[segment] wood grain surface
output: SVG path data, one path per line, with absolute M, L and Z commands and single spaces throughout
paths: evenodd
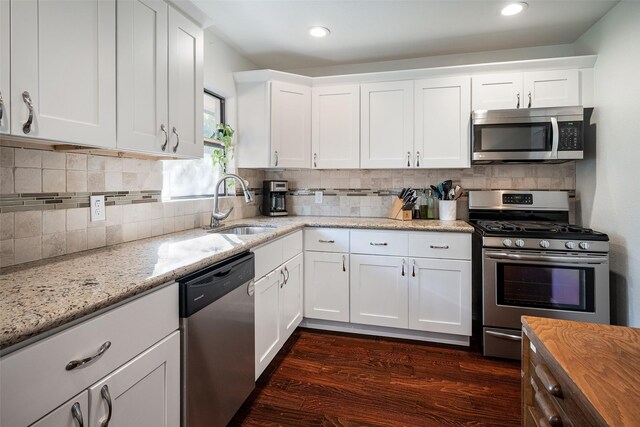
M 479 351 L 440 345 L 299 329 L 290 339 L 259 380 L 255 391 L 229 425 L 239 426 L 506 426 L 520 426 L 520 367 L 518 362 L 484 358 Z
M 640 329 L 634 328 L 524 316 L 523 325 L 531 341 L 537 346 L 540 353 L 548 352 L 570 381 L 570 386 L 581 400 L 585 401 L 595 420 L 602 420 L 596 424 L 615 426 L 640 426 Z

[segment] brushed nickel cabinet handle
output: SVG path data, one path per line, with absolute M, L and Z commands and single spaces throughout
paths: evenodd
M 280 271 L 282 279 L 281 281 L 280 288 L 282 288 L 286 282 L 286 277 L 283 269 L 280 270 Z
M 285 284 L 287 284 L 290 277 L 290 273 L 286 265 L 284 268 L 286 275 Z
M 101 356 L 109 349 L 111 345 L 111 341 L 106 341 L 98 350 L 98 352 L 94 355 L 86 358 L 74 360 L 68 362 L 65 368 L 68 371 L 81 367 L 95 360 Z
M 411 157 L 411 153 L 409 150 L 407 153 L 407 167 L 411 167 L 410 159 Z
M 373 246 L 386 246 L 389 244 L 386 242 L 370 242 L 370 245 Z
M 433 249 L 449 249 L 449 246 L 447 245 L 430 245 L 430 248 Z
M 520 108 L 520 94 L 518 91 L 517 96 L 517 103 L 516 108 Z
M 415 277 L 416 276 L 415 269 L 415 259 L 412 264 L 412 277 Z
M 563 393 L 560 385 L 546 365 L 540 364 L 535 367 L 535 372 L 539 379 L 542 383 L 548 392 L 552 395 L 559 398 L 563 398 Z
M 27 106 L 29 113 L 28 119 L 27 120 L 23 125 L 23 131 L 25 134 L 29 134 L 31 130 L 31 128 L 33 121 L 33 117 L 34 113 L 33 108 L 33 104 L 30 95 L 28 91 L 23 91 L 22 96 L 23 100 Z
M 530 91 L 528 93 L 528 108 L 531 108 L 532 100 L 532 95 Z
M 314 159 L 314 163 L 313 161 L 314 167 L 317 167 L 317 153 L 314 153 L 313 157 Z
M 346 257 L 344 254 L 342 257 L 342 266 L 343 272 L 346 272 Z
M 112 402 L 109 390 L 107 385 L 105 384 L 101 389 L 101 395 L 103 399 L 106 403 L 108 408 L 108 412 L 106 420 L 102 420 L 101 423 L 101 427 L 108 427 L 109 424 L 112 417 L 112 413 L 113 409 L 112 406 Z
M 335 243 L 335 240 L 327 240 L 319 239 L 318 241 L 321 243 L 327 243 L 331 244 Z
M 173 152 L 176 153 L 179 145 L 180 144 L 179 135 L 177 131 L 176 127 L 173 127 L 172 129 L 172 133 L 176 135 L 176 143 L 174 147 L 173 148 Z
M 277 168 L 279 161 L 278 150 L 277 152 L 277 149 L 274 153 L 275 157 L 275 165 Z
M 75 402 L 72 407 L 71 410 L 72 417 L 77 421 L 78 427 L 84 427 L 83 417 L 80 404 L 77 402 Z
M 421 152 L 417 151 L 416 158 L 416 167 L 420 167 L 420 153 Z
M 405 261 L 403 258 L 402 265 L 401 274 L 404 278 L 405 274 Z
M 169 141 L 169 137 L 166 126 L 163 124 L 162 123 L 160 127 L 161 131 L 165 134 L 165 139 L 164 143 L 161 147 L 161 150 L 164 152 L 166 149 Z
M 3 117 L 4 109 L 4 103 L 2 94 L 0 91 L 0 124 Z
M 543 414 L 544 418 L 551 426 L 556 427 L 560 427 L 563 425 L 562 420 L 559 414 L 557 413 L 546 392 L 541 392 L 539 391 L 535 393 L 535 401 L 537 405 Z

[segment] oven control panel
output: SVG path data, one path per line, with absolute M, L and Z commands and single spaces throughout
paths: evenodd
M 515 236 L 507 237 L 492 237 L 487 236 L 482 238 L 483 248 L 495 248 L 509 251 L 528 250 L 536 251 L 534 253 L 543 253 L 547 251 L 569 252 L 573 253 L 596 252 L 608 253 L 609 249 L 609 245 L 608 241 L 588 241 L 556 239 L 520 238 Z
M 510 193 L 508 194 L 502 194 L 502 204 L 515 205 L 533 205 L 533 195 L 530 193 L 524 193 L 518 194 Z

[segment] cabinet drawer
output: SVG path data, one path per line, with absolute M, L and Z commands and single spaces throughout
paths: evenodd
M 178 329 L 178 290 L 177 283 L 144 296 L 12 353 L 0 359 L 2 378 L 0 385 L 0 426 L 24 426 L 28 425 L 124 364 L 174 331 Z M 91 362 L 71 370 L 64 369 L 70 361 L 82 359 L 95 355 L 100 347 L 108 341 L 112 344 L 102 355 Z
M 410 256 L 415 257 L 454 259 L 467 260 L 471 260 L 471 234 L 465 233 L 435 232 L 417 232 L 409 234 L 408 244 Z
M 349 252 L 349 229 L 325 228 L 312 228 L 310 229 L 305 229 L 305 250 L 324 252 L 338 252 L 345 253 Z
M 352 230 L 350 239 L 351 253 L 382 255 L 408 256 L 408 233 L 404 232 L 390 231 L 364 230 Z
M 290 234 L 282 238 L 282 262 L 285 262 L 289 260 L 302 252 L 303 248 L 303 235 L 301 230 Z
M 282 254 L 283 248 L 282 243 L 282 239 L 278 239 L 256 248 L 253 251 L 255 255 L 255 279 L 257 280 L 282 264 Z

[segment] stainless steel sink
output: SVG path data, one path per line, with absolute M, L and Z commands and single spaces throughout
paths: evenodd
M 215 229 L 207 231 L 210 233 L 226 234 L 241 235 L 252 235 L 266 233 L 273 231 L 275 227 L 271 226 L 265 226 L 261 225 L 259 226 L 244 225 L 240 226 L 237 226 L 230 228 Z

